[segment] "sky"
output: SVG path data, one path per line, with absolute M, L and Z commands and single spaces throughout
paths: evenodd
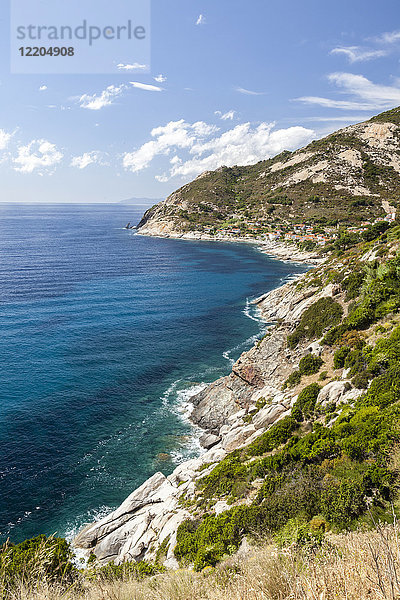
M 294 150 L 328 133 L 400 105 L 400 6 L 398 0 L 285 0 L 151 0 L 150 64 L 141 64 L 125 53 L 114 74 L 15 74 L 10 72 L 10 20 L 8 0 L 1 0 L 0 31 L 0 202 L 116 202 L 132 197 L 161 199 L 205 171 L 226 166 L 251 164 L 271 157 L 286 149 Z

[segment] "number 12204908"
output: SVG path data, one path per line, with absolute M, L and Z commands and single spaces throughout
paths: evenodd
M 21 56 L 33 57 L 46 56 L 74 56 L 75 51 L 74 47 L 36 47 L 28 47 L 20 47 L 19 50 Z

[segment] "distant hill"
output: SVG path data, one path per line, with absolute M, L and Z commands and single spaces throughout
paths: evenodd
M 287 223 L 302 222 L 326 224 L 333 221 L 345 224 L 356 224 L 365 220 L 372 219 L 391 211 L 391 206 L 396 207 L 400 193 L 400 108 L 395 108 L 362 123 L 349 126 L 294 152 L 285 151 L 273 158 L 250 166 L 221 167 L 217 170 L 201 174 L 192 182 L 183 186 L 162 202 L 148 210 L 139 224 L 143 233 L 154 234 L 182 233 L 221 224 L 231 219 L 255 219 L 270 223 Z

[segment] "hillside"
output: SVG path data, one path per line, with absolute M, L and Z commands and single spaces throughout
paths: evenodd
M 286 535 L 300 527 L 306 538 L 367 524 L 378 518 L 390 519 L 392 502 L 398 511 L 397 447 L 400 417 L 400 266 L 399 261 L 400 227 L 393 223 L 383 233 L 372 225 L 364 241 L 355 240 L 344 250 L 337 247 L 323 265 L 258 299 L 256 303 L 265 320 L 274 324 L 260 341 L 233 365 L 231 374 L 212 383 L 192 399 L 194 407 L 191 419 L 206 431 L 200 440 L 206 451 L 198 458 L 179 465 L 170 476 L 157 473 L 131 494 L 118 509 L 99 522 L 87 526 L 74 541 L 77 546 L 93 552 L 100 564 L 144 559 L 174 568 L 181 564 L 191 564 L 198 570 L 214 565 L 224 557 L 238 550 L 245 536 Z
M 138 226 L 140 233 L 159 235 L 178 234 L 222 226 L 228 222 L 245 223 L 250 219 L 265 225 L 299 222 L 324 225 L 340 223 L 357 225 L 363 221 L 374 219 L 391 211 L 390 206 L 396 207 L 400 188 L 400 107 L 381 114 L 363 123 L 349 126 L 294 152 L 284 152 L 274 158 L 249 166 L 221 167 L 215 171 L 202 173 L 192 182 L 180 188 L 165 200 L 147 211 Z
M 89 560 L 86 567 L 78 571 L 72 561 L 71 548 L 64 540 L 37 538 L 15 546 L 5 545 L 0 552 L 0 583 L 6 590 L 4 597 L 37 598 L 36 590 L 47 584 L 54 591 L 42 597 L 91 598 L 160 598 L 172 600 L 238 598 L 298 599 L 323 598 L 381 599 L 399 597 L 400 558 L 398 518 L 400 514 L 400 224 L 396 220 L 366 224 L 361 234 L 341 229 L 316 268 L 252 301 L 268 326 L 266 334 L 235 362 L 230 373 L 207 385 L 193 398 L 192 422 L 203 430 L 200 441 L 204 451 L 196 458 L 178 465 L 170 475 L 158 472 L 133 491 L 115 511 L 83 528 L 73 541 L 73 548 Z M 388 150 L 397 143 L 399 108 L 315 143 L 319 159 L 328 155 L 332 170 L 343 159 L 332 150 L 338 139 L 369 137 L 370 156 L 395 163 L 399 150 Z M 143 217 L 142 232 L 166 234 L 167 225 L 175 233 L 184 225 L 169 198 Z M 369 204 L 348 212 L 348 219 L 356 221 L 360 210 L 382 212 L 380 206 L 390 194 L 372 195 Z M 379 186 L 395 194 L 395 181 L 383 174 L 390 171 L 380 171 Z M 281 172 L 282 156 L 268 163 Z M 327 182 L 325 200 L 337 185 Z M 286 164 L 306 149 L 285 157 Z M 206 174 L 197 183 L 215 175 Z M 33 591 L 26 593 L 27 581 Z
M 172 600 L 238 598 L 298 599 L 321 598 L 381 599 L 398 597 L 399 543 L 400 342 L 400 226 L 394 223 L 382 231 L 371 225 L 364 239 L 333 250 L 324 264 L 254 301 L 270 326 L 265 336 L 239 358 L 228 375 L 210 384 L 194 398 L 193 421 L 204 428 L 202 456 L 179 465 L 169 477 L 157 472 L 136 490 L 113 512 L 82 530 L 73 543 L 90 558 L 87 568 L 78 572 L 70 559 L 70 551 L 64 540 L 32 540 L 0 551 L 0 577 L 10 592 L 6 597 L 37 598 L 37 590 L 47 585 L 52 593 L 43 593 L 43 598 L 168 598 Z M 394 523 L 388 526 L 375 525 L 380 521 Z M 137 581 L 151 575 L 149 582 Z

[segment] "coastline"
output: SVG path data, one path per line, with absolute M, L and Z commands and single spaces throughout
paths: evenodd
M 178 239 L 190 241 L 201 241 L 231 243 L 245 243 L 256 246 L 263 253 L 267 254 L 269 257 L 286 262 L 306 263 L 314 266 L 322 264 L 326 259 L 320 257 L 317 253 L 299 250 L 296 246 L 277 241 L 267 241 L 267 240 L 237 236 L 210 235 L 202 233 L 180 233 L 171 231 L 167 233 L 148 229 L 143 231 L 144 227 L 139 230 L 135 230 L 136 234 L 146 236 L 156 237 L 168 239 Z
M 74 545 L 81 554 L 93 552 L 101 564 L 113 561 L 118 564 L 126 560 L 155 560 L 160 545 L 168 543 L 164 565 L 171 568 L 178 567 L 173 551 L 178 525 L 191 516 L 181 499 L 196 497 L 196 480 L 205 476 L 230 452 L 249 444 L 266 431 L 273 423 L 289 414 L 296 397 L 291 392 L 281 392 L 282 384 L 298 358 L 286 352 L 286 334 L 300 313 L 314 301 L 314 297 L 297 291 L 297 282 L 307 274 L 303 273 L 293 280 L 282 284 L 251 302 L 259 308 L 261 319 L 266 323 L 271 323 L 270 332 L 266 338 L 258 341 L 233 364 L 230 374 L 214 381 L 187 400 L 192 407 L 188 417 L 193 426 L 203 431 L 199 441 L 204 451 L 198 457 L 179 464 L 167 478 L 162 472 L 156 473 L 130 494 L 118 508 L 99 521 L 88 525 L 79 532 L 74 541 Z M 300 257 L 293 254 L 293 249 L 286 245 L 268 244 L 268 250 L 257 240 L 204 236 L 151 234 L 156 237 L 200 241 L 243 242 L 256 245 L 258 249 L 277 259 L 293 262 L 308 262 L 312 268 L 312 253 L 305 253 Z M 246 418 L 250 407 L 255 407 L 258 400 L 264 397 L 271 398 L 268 406 L 258 411 L 256 420 L 249 424 Z M 214 508 L 217 514 L 229 508 L 227 502 L 219 502 Z M 150 235 L 139 231 L 140 235 Z

